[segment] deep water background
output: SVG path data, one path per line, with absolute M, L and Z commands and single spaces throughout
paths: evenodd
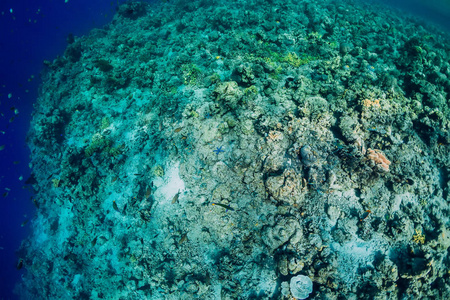
M 26 136 L 29 126 L 33 105 L 38 95 L 38 88 L 40 83 L 39 74 L 43 66 L 43 60 L 52 60 L 63 53 L 66 46 L 66 38 L 70 33 L 76 36 L 88 34 L 90 29 L 103 26 L 110 21 L 118 5 L 126 1 L 95 0 L 57 0 L 0 0 L 0 146 L 6 146 L 0 153 L 0 299 L 18 299 L 12 292 L 15 283 L 20 279 L 24 269 L 16 270 L 18 258 L 15 253 L 21 242 L 30 232 L 30 221 L 21 227 L 22 223 L 33 218 L 35 208 L 32 201 L 33 194 L 30 187 L 25 184 L 30 174 Z M 376 0 L 385 2 L 405 11 L 411 12 L 435 22 L 450 32 L 450 5 L 448 0 Z
M 76 35 L 86 35 L 92 28 L 105 26 L 111 20 L 120 1 L 93 0 L 70 0 L 66 4 L 65 0 L 0 0 L 0 146 L 5 145 L 5 149 L 0 152 L 0 299 L 18 299 L 12 292 L 16 281 L 20 279 L 24 269 L 16 270 L 17 258 L 15 252 L 19 247 L 21 242 L 30 232 L 30 221 L 22 227 L 22 223 L 33 218 L 35 208 L 32 201 L 32 191 L 24 184 L 30 175 L 29 162 L 29 153 L 25 139 L 29 126 L 33 105 L 38 95 L 38 89 L 40 82 L 39 73 L 43 66 L 43 60 L 52 60 L 63 53 L 66 46 L 66 39 L 69 33 Z M 14 109 L 18 109 L 19 113 L 15 114 Z
M 425 20 L 430 21 L 450 33 L 450 0 L 381 0 L 379 1 L 397 8 L 404 11 L 409 12 L 424 19 Z M 372 2 L 376 2 L 379 0 L 372 0 Z

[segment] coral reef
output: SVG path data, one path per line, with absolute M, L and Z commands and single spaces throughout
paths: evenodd
M 450 41 L 445 33 L 380 6 L 352 1 L 172 0 L 152 4 L 129 1 L 120 6 L 111 24 L 82 37 L 75 37 L 63 56 L 46 63 L 39 100 L 36 104 L 28 138 L 37 212 L 31 223 L 33 231 L 18 252 L 26 273 L 17 289 L 22 299 L 291 299 L 298 296 L 319 299 L 450 299 L 450 206 L 450 106 Z

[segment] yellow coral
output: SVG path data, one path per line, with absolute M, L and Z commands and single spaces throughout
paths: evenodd
M 415 230 L 416 234 L 414 236 L 413 234 L 413 239 L 415 243 L 420 244 L 418 243 L 423 244 L 425 243 L 425 236 L 422 232 L 421 230 L 417 229 Z
M 54 178 L 53 180 L 52 178 L 53 187 L 58 188 L 60 183 L 60 179 Z
M 160 177 L 164 176 L 164 170 L 162 166 L 161 165 L 157 165 L 154 170 L 154 175 Z

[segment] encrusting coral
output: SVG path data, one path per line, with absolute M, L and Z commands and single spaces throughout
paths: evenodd
M 366 151 L 368 151 L 367 158 L 374 162 L 378 169 L 382 171 L 389 172 L 389 166 L 391 163 L 385 156 L 382 152 L 381 150 L 375 149 L 370 149 L 370 148 Z

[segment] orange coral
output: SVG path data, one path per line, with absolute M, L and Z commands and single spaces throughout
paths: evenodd
M 391 163 L 385 156 L 382 152 L 381 150 L 374 149 L 374 150 L 369 148 L 368 150 L 367 148 L 368 153 L 367 155 L 368 159 L 372 160 L 380 170 L 387 172 L 389 172 L 389 166 Z
M 381 108 L 379 107 L 381 107 L 380 103 L 380 99 L 371 100 L 367 99 L 366 99 L 362 101 L 363 106 L 368 108 L 373 107 Z

